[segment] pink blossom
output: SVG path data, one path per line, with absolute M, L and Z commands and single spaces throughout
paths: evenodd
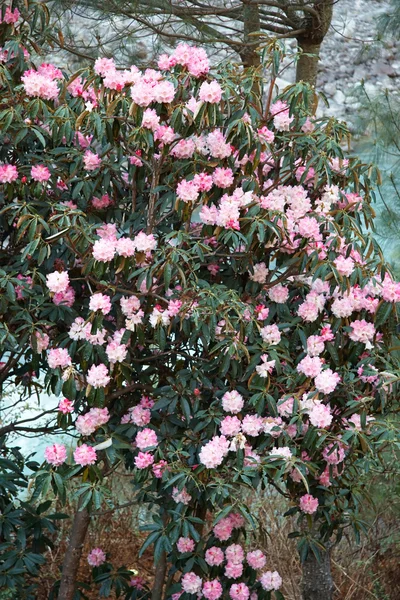
M 213 566 L 219 566 L 223 563 L 224 559 L 224 553 L 222 549 L 218 547 L 214 546 L 205 551 L 205 560 L 208 565 Z
M 307 352 L 311 357 L 315 357 L 321 354 L 324 350 L 325 346 L 324 347 L 324 342 L 321 336 L 314 335 L 307 337 Z
M 332 331 L 331 330 L 331 326 L 330 324 L 328 325 L 324 325 L 321 330 L 321 332 L 320 334 L 323 341 L 331 341 L 334 339 L 334 335 Z
M 92 365 L 88 372 L 87 377 L 87 383 L 96 389 L 106 387 L 110 381 L 110 377 L 106 365 L 102 364 L 98 365 Z
M 153 109 L 146 109 L 143 114 L 141 127 L 145 128 L 150 129 L 153 131 L 155 131 L 159 125 L 160 121 L 160 117 L 158 116 L 156 111 Z
M 225 457 L 229 450 L 229 441 L 223 436 L 215 436 L 204 446 L 203 446 L 199 454 L 199 458 L 200 462 L 210 469 L 215 468 L 220 465 Z
M 173 102 L 175 95 L 175 89 L 173 83 L 168 81 L 161 81 L 156 84 L 154 88 L 153 87 L 154 98 L 156 102 L 163 103 L 167 104 Z
M 277 590 L 281 587 L 282 583 L 282 579 L 277 571 L 272 572 L 268 571 L 261 576 L 259 580 L 263 589 L 268 592 L 273 590 Z
M 112 365 L 118 362 L 122 362 L 126 359 L 128 352 L 127 346 L 124 344 L 120 344 L 115 341 L 111 341 L 106 348 L 106 353 L 109 361 Z
M 184 574 L 181 580 L 182 589 L 189 594 L 197 594 L 200 592 L 202 584 L 202 579 L 193 572 L 189 572 Z
M 225 567 L 225 571 L 224 573 L 227 578 L 236 579 L 242 576 L 243 572 L 243 565 L 242 563 L 238 563 L 228 562 Z
M 181 503 L 185 505 L 189 504 L 192 498 L 191 495 L 187 492 L 185 488 L 184 488 L 180 490 L 176 487 L 174 487 L 172 491 L 172 497 L 176 503 Z
M 205 81 L 200 87 L 199 94 L 199 99 L 204 102 L 217 103 L 221 101 L 223 91 L 218 82 L 214 80 L 209 83 Z
M 277 284 L 268 290 L 268 295 L 271 300 L 272 301 L 280 304 L 284 304 L 288 301 L 289 291 L 288 287 L 284 286 L 281 284 Z
M 177 158 L 183 159 L 187 159 L 192 157 L 195 151 L 195 144 L 192 139 L 188 138 L 189 139 L 181 139 L 171 150 L 171 154 Z
M 130 413 L 131 417 L 131 421 L 138 426 L 142 427 L 146 425 L 150 422 L 151 416 L 151 411 L 139 405 L 131 409 Z
M 203 172 L 204 173 L 199 173 L 194 176 L 193 180 L 194 184 L 198 187 L 199 191 L 203 192 L 204 191 L 210 191 L 212 187 L 213 183 L 213 177 Z
M 205 582 L 202 589 L 202 593 L 204 597 L 208 600 L 218 600 L 222 596 L 223 590 L 221 583 L 216 579 L 209 581 Z
M 78 432 L 82 435 L 86 436 L 90 435 L 99 427 L 107 423 L 110 417 L 109 413 L 107 408 L 103 408 L 92 407 L 88 412 L 83 415 L 78 416 L 76 421 L 75 426 Z
M 255 437 L 258 436 L 263 427 L 263 419 L 257 415 L 246 415 L 242 422 L 242 430 L 244 434 Z
M 91 296 L 89 303 L 89 309 L 92 311 L 100 311 L 103 315 L 107 315 L 111 309 L 111 302 L 110 297 L 104 294 L 100 293 L 96 293 Z
M 123 297 L 120 299 L 120 303 L 122 312 L 124 315 L 129 317 L 140 309 L 140 299 L 133 295 L 128 297 Z
M 306 301 L 299 305 L 298 314 L 304 321 L 309 322 L 313 322 L 317 320 L 319 314 L 319 310 L 318 306 L 314 303 L 310 301 Z
M 285 446 L 282 447 L 274 448 L 269 452 L 270 456 L 280 458 L 284 458 L 282 459 L 288 460 L 292 457 L 292 453 L 289 447 Z
M 94 197 L 92 199 L 92 206 L 97 209 L 99 210 L 107 208 L 112 204 L 112 200 L 108 194 L 105 194 L 100 197 L 102 198 Z
M 12 11 L 10 6 L 7 6 L 5 12 L 4 16 L 3 21 L 8 24 L 15 24 L 18 20 L 20 16 L 20 12 L 19 12 L 18 8 L 16 8 Z M 1 16 L 0 18 L 0 23 L 1 21 Z
M 225 188 L 229 187 L 233 184 L 234 180 L 233 173 L 230 168 L 225 168 L 217 167 L 213 174 L 213 181 L 216 186 L 220 188 Z
M 98 154 L 92 152 L 88 150 L 84 154 L 83 158 L 84 168 L 88 171 L 93 171 L 100 167 L 102 161 Z
M 307 117 L 306 120 L 302 126 L 301 129 L 304 133 L 311 133 L 314 131 L 315 127 L 314 122 L 313 124 L 309 117 Z
M 18 173 L 17 168 L 15 165 L 7 164 L 1 164 L 0 167 L 0 183 L 4 184 L 5 183 L 11 183 L 17 180 L 18 178 Z
M 237 435 L 241 429 L 241 422 L 236 416 L 230 417 L 232 416 L 226 416 L 221 422 L 220 427 L 221 435 L 230 437 Z
M 134 462 L 135 462 L 135 466 L 139 469 L 144 469 L 150 466 L 154 463 L 154 457 L 151 453 L 147 452 L 139 452 L 138 456 L 136 456 Z
M 100 239 L 95 242 L 93 246 L 93 256 L 97 261 L 102 262 L 108 262 L 114 259 L 116 248 L 116 242 L 112 240 L 104 239 Z
M 339 375 L 328 368 L 324 370 L 315 378 L 314 382 L 317 389 L 321 392 L 325 394 L 329 394 L 335 390 L 337 386 L 341 379 Z
M 265 378 L 267 378 L 272 372 L 275 367 L 275 365 L 276 361 L 274 360 L 268 361 L 268 354 L 264 354 L 260 357 L 262 361 L 261 365 L 256 366 L 256 371 L 260 377 Z
M 243 562 L 244 560 L 244 552 L 242 546 L 239 544 L 233 544 L 229 546 L 225 549 L 226 560 L 229 562 L 233 564 L 238 564 Z
M 364 318 L 360 320 L 356 320 L 350 323 L 352 330 L 349 334 L 350 339 L 356 342 L 364 343 L 367 349 L 371 349 L 373 347 L 372 343 L 371 343 L 376 333 L 374 325 L 372 323 L 368 323 Z
M 274 117 L 274 120 L 273 120 L 275 128 L 279 131 L 289 131 L 290 127 L 294 117 L 291 117 L 289 113 L 289 108 L 285 102 L 279 100 L 274 103 L 271 107 L 271 113 Z
M 263 284 L 265 283 L 269 272 L 264 261 L 260 263 L 256 264 L 253 267 L 253 272 L 250 276 L 251 280 L 258 283 Z
M 101 565 L 102 564 L 106 561 L 106 555 L 104 551 L 100 548 L 96 548 L 92 549 L 87 558 L 87 560 L 90 566 L 96 567 Z
M 293 413 L 294 401 L 294 400 L 291 396 L 291 398 L 284 399 L 280 401 L 277 407 L 279 415 L 283 417 L 291 417 Z
M 62 292 L 59 292 L 55 293 L 52 299 L 54 304 L 58 305 L 62 305 L 71 307 L 74 303 L 75 299 L 75 293 L 74 289 L 70 286 L 68 286 L 66 290 Z
M 42 74 L 37 71 L 31 70 L 25 71 L 21 79 L 27 96 L 41 98 L 45 100 L 55 100 L 59 94 L 59 89 L 56 81 L 52 79 L 46 74 Z
M 67 349 L 63 348 L 59 348 L 55 349 L 50 349 L 48 356 L 48 362 L 50 369 L 54 369 L 58 367 L 64 368 L 70 366 L 72 363 L 71 358 L 69 354 Z
M 31 178 L 38 182 L 45 182 L 49 180 L 51 176 L 51 174 L 48 168 L 44 165 L 36 165 L 31 168 Z
M 167 468 L 168 463 L 164 460 L 162 460 L 157 463 L 154 463 L 152 469 L 153 474 L 157 479 L 161 479 L 164 472 Z
M 113 71 L 117 68 L 116 67 L 114 59 L 110 59 L 105 57 L 101 58 L 97 58 L 94 64 L 94 69 L 95 73 L 104 77 L 106 76 L 108 72 Z
M 50 340 L 49 336 L 45 333 L 38 331 L 36 331 L 34 335 L 35 335 L 36 345 L 36 350 L 39 354 L 48 348 Z
M 382 288 L 381 292 L 383 300 L 387 302 L 400 302 L 400 283 L 393 281 L 389 274 L 386 273 L 384 279 L 382 283 Z M 1 174 L 0 176 L 0 182 L 1 180 Z
M 348 258 L 342 257 L 344 256 L 340 256 L 334 260 L 334 263 L 338 272 L 341 276 L 344 276 L 349 277 L 352 273 L 354 270 L 354 263 L 353 259 L 349 257 Z
M 97 456 L 96 452 L 94 448 L 86 444 L 81 444 L 83 445 L 77 447 L 74 452 L 74 459 L 76 463 L 82 466 L 92 465 L 96 462 Z
M 335 465 L 339 464 L 344 461 L 345 455 L 345 450 L 343 444 L 339 442 L 333 442 L 325 447 L 322 453 L 324 458 L 328 464 Z
M 195 544 L 194 540 L 190 539 L 191 538 L 180 537 L 176 545 L 177 545 L 177 549 L 180 553 L 193 552 L 194 548 L 195 548 Z
M 309 418 L 312 425 L 319 428 L 327 429 L 330 425 L 333 419 L 329 405 L 325 405 L 321 403 L 314 403 L 313 407 L 309 411 Z
M 61 400 L 60 401 L 58 405 L 58 409 L 61 413 L 66 414 L 72 413 L 74 409 L 73 404 L 73 402 L 65 398 Z
M 257 132 L 261 142 L 264 143 L 271 144 L 274 140 L 275 136 L 274 132 L 270 130 L 265 126 L 262 126 L 264 127 L 258 129 Z
M 62 465 L 67 459 L 67 454 L 66 449 L 64 445 L 55 443 L 55 444 L 46 447 L 44 452 L 44 456 L 47 463 L 51 464 L 57 467 Z
M 248 600 L 250 596 L 250 591 L 246 584 L 244 583 L 239 583 L 237 584 L 233 584 L 230 589 L 229 594 L 231 599 L 234 600 Z
M 149 428 L 146 428 L 141 431 L 137 433 L 135 440 L 136 446 L 142 450 L 153 447 L 158 445 L 158 440 L 155 431 Z
M 261 550 L 253 550 L 255 551 L 248 552 L 246 556 L 247 561 L 251 568 L 256 569 L 260 569 L 264 567 L 266 563 L 266 557 Z
M 46 284 L 50 291 L 54 293 L 61 292 L 65 292 L 69 285 L 69 274 L 65 271 L 56 271 L 47 275 L 46 276 Z
M 162 125 L 155 130 L 154 135 L 154 140 L 159 141 L 161 145 L 170 144 L 176 139 L 176 135 L 173 129 L 170 126 Z
M 280 436 L 282 432 L 282 428 L 281 427 L 283 422 L 281 418 L 279 417 L 274 418 L 272 417 L 268 417 L 264 419 L 264 433 L 268 434 L 275 438 L 279 437 Z
M 146 235 L 143 231 L 135 235 L 134 241 L 136 248 L 138 252 L 146 252 L 144 253 L 150 252 L 156 249 L 157 245 L 157 241 L 153 234 Z
M 312 377 L 312 378 L 316 377 L 321 373 L 322 367 L 322 360 L 318 357 L 312 357 L 308 355 L 300 361 L 296 368 L 297 371 L 304 374 L 307 377 Z
M 264 327 L 260 329 L 260 333 L 263 341 L 269 345 L 278 345 L 281 340 L 281 334 L 277 325 L 273 324 L 274 325 L 269 325 Z
M 144 588 L 145 580 L 143 577 L 137 576 L 131 578 L 128 585 L 139 590 L 142 590 L 146 588 Z
M 177 197 L 181 200 L 185 202 L 193 202 L 197 200 L 199 193 L 199 187 L 195 184 L 193 180 L 191 181 L 182 180 L 177 186 Z
M 316 512 L 319 504 L 318 499 L 314 498 L 311 494 L 307 494 L 300 497 L 299 502 L 299 506 L 301 511 L 307 514 L 312 514 Z
M 235 414 L 239 413 L 242 409 L 244 405 L 244 400 L 242 396 L 236 390 L 232 390 L 234 391 L 226 392 L 222 397 L 222 407 L 225 412 L 229 412 Z
M 218 540 L 222 541 L 226 541 L 231 537 L 234 527 L 232 521 L 228 518 L 223 518 L 214 526 L 213 531 L 214 535 L 216 536 Z

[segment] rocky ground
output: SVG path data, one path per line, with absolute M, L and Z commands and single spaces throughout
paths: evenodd
M 352 113 L 358 107 L 354 97 L 354 91 L 361 81 L 365 81 L 365 88 L 369 95 L 373 96 L 381 90 L 387 89 L 392 91 L 400 88 L 400 42 L 392 41 L 387 41 L 382 45 L 375 43 L 378 18 L 388 12 L 390 4 L 387 0 L 337 0 L 334 10 L 333 21 L 329 32 L 322 46 L 318 87 L 326 94 L 331 107 L 323 109 L 325 114 L 330 114 L 351 120 Z

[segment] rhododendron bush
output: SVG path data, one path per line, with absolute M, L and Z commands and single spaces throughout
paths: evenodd
M 121 565 L 111 566 L 102 548 L 94 548 L 87 558 L 101 595 L 115 594 L 130 598 L 162 597 L 246 600 L 281 598 L 282 577 L 271 567 L 269 554 L 252 545 L 250 532 L 258 526 L 245 501 L 252 490 L 274 486 L 297 514 L 300 557 L 320 553 L 350 525 L 359 534 L 359 473 L 365 458 L 374 459 L 386 438 L 385 413 L 396 391 L 396 364 L 392 352 L 400 285 L 394 282 L 375 241 L 366 232 L 372 225 L 371 169 L 356 158 L 344 159 L 341 146 L 348 133 L 344 123 L 313 117 L 314 94 L 300 83 L 275 96 L 274 79 L 282 48 L 272 41 L 264 79 L 228 66 L 214 73 L 203 50 L 181 44 L 152 68 L 119 70 L 112 59 L 102 58 L 73 76 L 35 56 L 34 3 L 11 19 L 10 7 L 2 8 L 0 63 L 0 194 L 3 244 L 0 263 L 2 378 L 23 377 L 27 396 L 41 385 L 58 396 L 58 428 L 75 434 L 76 447 L 71 455 L 60 438 L 48 446 L 33 483 L 35 499 L 51 492 L 62 502 L 73 488 L 78 508 L 75 521 L 83 540 L 93 511 L 118 502 L 109 495 L 106 479 L 121 463 L 130 471 L 138 501 L 151 506 L 153 518 L 143 550 L 152 546 L 157 567 L 154 582 L 135 578 Z M 74 532 L 65 559 L 58 598 L 73 598 L 80 551 Z M 20 524 L 13 523 L 7 538 L 11 544 Z

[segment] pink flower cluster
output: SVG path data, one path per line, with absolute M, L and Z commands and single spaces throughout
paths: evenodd
M 87 560 L 88 564 L 93 567 L 96 567 L 102 565 L 106 560 L 106 555 L 104 551 L 100 548 L 93 548 L 88 555 Z
M 71 366 L 72 361 L 67 349 L 63 348 L 53 349 L 49 350 L 48 359 L 48 364 L 51 369 L 54 369 L 58 367 L 63 368 Z
M 93 407 L 88 412 L 83 415 L 79 415 L 75 423 L 75 427 L 80 434 L 84 436 L 88 436 L 92 434 L 96 429 L 103 425 L 107 423 L 110 417 L 109 412 L 107 408 L 101 408 Z
M 99 388 L 106 387 L 110 381 L 110 376 L 107 367 L 103 363 L 99 365 L 92 365 L 89 370 L 87 374 L 87 381 L 88 385 L 90 385 L 94 388 Z
M 199 454 L 199 458 L 200 462 L 210 469 L 214 469 L 220 465 L 227 454 L 229 450 L 230 443 L 225 436 L 215 436 L 204 446 L 203 446 Z
M 319 503 L 318 499 L 314 498 L 311 494 L 306 494 L 299 498 L 299 506 L 301 511 L 307 514 L 313 514 L 317 511 Z
M 81 444 L 83 445 L 77 447 L 74 452 L 73 456 L 76 463 L 82 466 L 86 466 L 91 465 L 95 463 L 97 459 L 97 455 L 96 450 L 92 447 L 86 444 Z
M 3 21 L 4 23 L 9 24 L 16 24 L 20 16 L 20 13 L 17 7 L 13 11 L 10 6 L 7 6 L 4 14 Z M 0 24 L 2 23 L 1 12 L 0 14 Z
M 186 68 L 191 75 L 198 77 L 207 74 L 210 68 L 209 61 L 206 53 L 203 48 L 200 48 L 183 43 L 179 43 L 171 55 L 164 54 L 159 57 L 158 66 L 161 70 L 169 70 L 178 65 Z
M 62 465 L 67 459 L 67 454 L 66 449 L 64 445 L 55 443 L 55 444 L 46 447 L 44 453 L 45 460 L 50 464 L 57 467 Z
M 157 242 L 153 234 L 148 235 L 141 231 L 132 239 L 125 237 L 117 239 L 116 234 L 115 226 L 109 231 L 106 225 L 96 230 L 97 234 L 101 237 L 93 244 L 93 257 L 100 262 L 108 262 L 114 259 L 116 253 L 124 257 L 130 257 L 134 256 L 136 252 L 143 252 L 148 256 L 157 246 Z
M 0 183 L 2 184 L 7 183 L 11 183 L 17 180 L 18 178 L 18 171 L 16 166 L 14 165 L 9 164 L 5 163 L 7 164 L 0 164 Z
M 240 230 L 240 223 L 241 209 L 245 208 L 252 200 L 253 193 L 250 191 L 245 193 L 242 188 L 238 188 L 233 191 L 232 195 L 224 194 L 220 200 L 218 206 L 212 205 L 211 206 L 205 205 L 202 208 L 199 215 L 202 222 L 207 225 L 216 225 L 228 229 Z
M 43 64 L 36 70 L 32 69 L 24 72 L 23 76 L 21 77 L 25 91 L 28 96 L 40 98 L 44 100 L 54 100 L 58 98 L 59 93 L 59 89 L 56 81 L 64 78 L 60 70 L 52 65 Z

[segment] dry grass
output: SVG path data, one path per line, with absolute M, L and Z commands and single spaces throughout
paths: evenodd
M 332 567 L 336 589 L 335 600 L 400 600 L 400 580 L 398 567 L 400 554 L 400 521 L 397 508 L 387 498 L 375 515 L 373 526 L 357 547 L 350 533 L 333 551 Z M 248 499 L 247 504 L 258 525 L 257 531 L 248 533 L 248 545 L 264 550 L 268 558 L 268 569 L 279 571 L 284 582 L 283 592 L 286 600 L 300 600 L 301 569 L 296 548 L 296 541 L 288 538 L 288 534 L 295 529 L 295 524 L 282 516 L 287 507 L 284 499 L 276 494 L 263 492 Z M 135 570 L 150 583 L 153 576 L 152 554 L 150 550 L 139 560 L 138 551 L 146 535 L 139 532 L 139 522 L 146 517 L 136 504 L 115 512 L 105 512 L 93 519 L 83 552 L 79 576 L 80 581 L 88 581 L 89 570 L 86 560 L 87 555 L 93 547 L 101 547 L 107 552 L 110 562 L 117 567 L 124 565 Z M 61 526 L 54 549 L 47 554 L 47 564 L 42 570 L 39 583 L 37 600 L 47 600 L 53 584 L 60 576 L 60 568 L 66 550 L 70 521 L 64 521 Z M 113 496 L 118 498 L 120 504 L 133 500 L 129 477 L 121 474 L 111 482 Z M 98 600 L 98 589 L 87 595 L 92 600 Z M 73 512 L 70 505 L 65 512 Z

